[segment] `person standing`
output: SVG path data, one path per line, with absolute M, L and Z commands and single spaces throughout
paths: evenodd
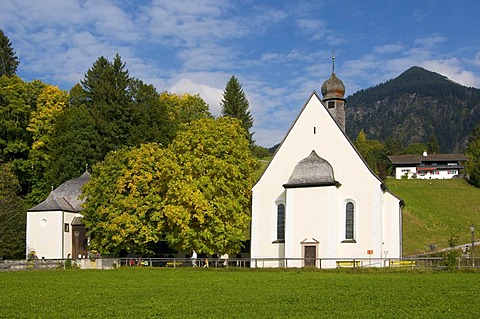
M 191 258 L 192 258 L 192 267 L 196 267 L 197 266 L 196 262 L 197 258 L 197 254 L 195 250 L 193 250 Z

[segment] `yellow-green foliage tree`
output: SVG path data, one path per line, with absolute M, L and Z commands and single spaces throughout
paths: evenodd
M 91 181 L 85 185 L 83 193 L 86 197 L 86 208 L 83 212 L 85 224 L 91 235 L 91 249 L 97 249 L 103 254 L 114 254 L 123 251 L 140 254 L 149 253 L 150 245 L 161 240 L 162 227 L 151 217 L 159 215 L 167 183 L 165 171 L 172 166 L 166 153 L 158 144 L 152 143 L 133 148 L 124 148 L 108 153 L 104 160 L 94 166 Z
M 28 159 L 32 144 L 32 133 L 26 130 L 30 122 L 31 115 L 36 109 L 37 98 L 41 93 L 46 84 L 36 80 L 29 83 L 23 81 L 15 75 L 9 77 L 4 75 L 0 77 L 0 161 L 11 164 L 12 171 L 17 177 L 22 188 L 19 194 L 24 195 L 29 193 L 31 189 L 32 171 L 31 163 L 29 163 Z
M 50 186 L 45 178 L 45 172 L 47 171 L 50 160 L 50 147 L 55 124 L 60 115 L 68 103 L 68 96 L 67 92 L 60 90 L 57 86 L 46 85 L 36 100 L 36 109 L 31 113 L 30 120 L 27 130 L 31 133 L 32 139 L 32 145 L 28 157 L 28 161 L 31 168 L 31 193 L 28 194 L 28 202 L 32 204 L 38 203 L 45 199 L 48 193 Z
M 250 197 L 254 171 L 255 161 L 249 149 L 249 137 L 238 119 L 224 117 L 217 119 L 205 119 L 194 121 L 183 128 L 169 147 L 175 157 L 175 162 L 181 170 L 177 175 L 173 176 L 168 186 L 162 215 L 165 220 L 166 238 L 169 244 L 178 249 L 186 250 L 195 249 L 201 253 L 227 253 L 238 252 L 241 247 L 241 241 L 246 239 L 250 218 Z
M 153 245 L 161 240 L 165 240 L 171 248 L 187 251 L 194 249 L 201 253 L 226 253 L 240 251 L 241 242 L 246 239 L 250 216 L 250 193 L 253 182 L 253 168 L 255 162 L 249 150 L 248 139 L 238 120 L 229 118 L 212 119 L 207 118 L 193 121 L 182 126 L 175 139 L 168 148 L 163 149 L 157 144 L 144 144 L 137 148 L 125 149 L 110 152 L 105 159 L 94 167 L 91 181 L 83 188 L 86 199 L 84 214 L 86 227 L 90 230 L 92 248 L 98 249 L 103 253 L 117 253 L 124 251 L 140 254 L 150 253 Z
M 389 175 L 388 166 L 388 160 L 386 156 L 386 150 L 385 145 L 380 142 L 376 140 L 368 140 L 362 128 L 362 130 L 359 133 L 354 143 L 355 146 L 365 161 L 368 165 L 380 178 L 384 179 Z
M 169 135 L 173 140 L 181 124 L 186 124 L 198 119 L 207 118 L 212 118 L 208 104 L 201 98 L 197 95 L 192 95 L 187 93 L 180 95 L 167 92 L 162 92 L 159 97 L 160 103 L 164 106 L 167 111 L 170 130 Z

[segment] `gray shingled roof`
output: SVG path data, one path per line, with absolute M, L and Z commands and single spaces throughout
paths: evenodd
M 296 165 L 292 174 L 289 179 L 288 183 L 283 186 L 287 188 L 292 187 L 310 186 L 331 185 L 336 185 L 333 169 L 329 162 L 322 158 L 317 155 L 315 151 L 312 151 L 310 155 L 306 158 L 302 160 Z
M 50 193 L 46 200 L 36 206 L 29 209 L 29 211 L 59 211 L 80 212 L 82 209 L 81 205 L 84 203 L 84 200 L 80 200 L 79 197 L 82 191 L 82 187 L 90 178 L 90 174 L 86 170 L 81 176 L 67 181 L 63 183 L 58 187 Z

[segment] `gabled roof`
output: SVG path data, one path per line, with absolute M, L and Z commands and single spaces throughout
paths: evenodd
M 83 186 L 90 178 L 90 174 L 86 170 L 81 176 L 67 181 L 63 183 L 49 194 L 49 196 L 43 202 L 36 206 L 29 209 L 28 211 L 59 211 L 78 212 L 82 210 L 81 206 L 85 200 L 80 200 L 79 197 L 81 195 Z
M 454 162 L 463 161 L 468 161 L 468 157 L 463 154 L 439 154 L 423 155 L 405 154 L 407 155 L 388 156 L 389 160 L 395 165 L 408 164 L 419 165 L 423 162 L 449 162 L 456 161 Z
M 292 124 L 275 151 L 270 161 L 260 177 L 257 181 L 255 185 L 260 182 L 274 160 L 274 159 L 295 126 L 305 110 L 311 99 L 315 97 L 320 103 L 326 111 L 327 116 L 329 116 L 350 146 L 355 152 L 364 165 L 375 179 L 379 182 L 380 187 L 382 191 L 390 194 L 399 200 L 401 205 L 404 206 L 403 201 L 397 196 L 390 191 L 387 186 L 377 174 L 371 169 L 355 146 L 346 134 L 339 125 L 327 108 L 323 101 L 316 91 L 313 91 L 309 97 L 296 117 Z M 335 184 L 339 186 L 341 181 L 336 181 Z

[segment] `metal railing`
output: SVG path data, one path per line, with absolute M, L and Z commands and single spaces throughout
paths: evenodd
M 93 269 L 111 269 L 119 267 L 188 267 L 221 268 L 228 267 L 251 268 L 316 268 L 320 269 L 345 268 L 415 268 L 446 269 L 443 257 L 421 257 L 397 259 L 393 258 L 231 258 L 227 259 L 215 258 L 198 258 L 194 260 L 190 258 L 173 258 L 101 258 L 96 260 L 84 259 L 47 259 L 25 260 L 0 260 L 0 271 L 30 270 L 39 269 L 65 269 L 70 268 Z M 480 268 L 480 258 L 458 257 L 454 267 L 458 269 L 473 268 Z

